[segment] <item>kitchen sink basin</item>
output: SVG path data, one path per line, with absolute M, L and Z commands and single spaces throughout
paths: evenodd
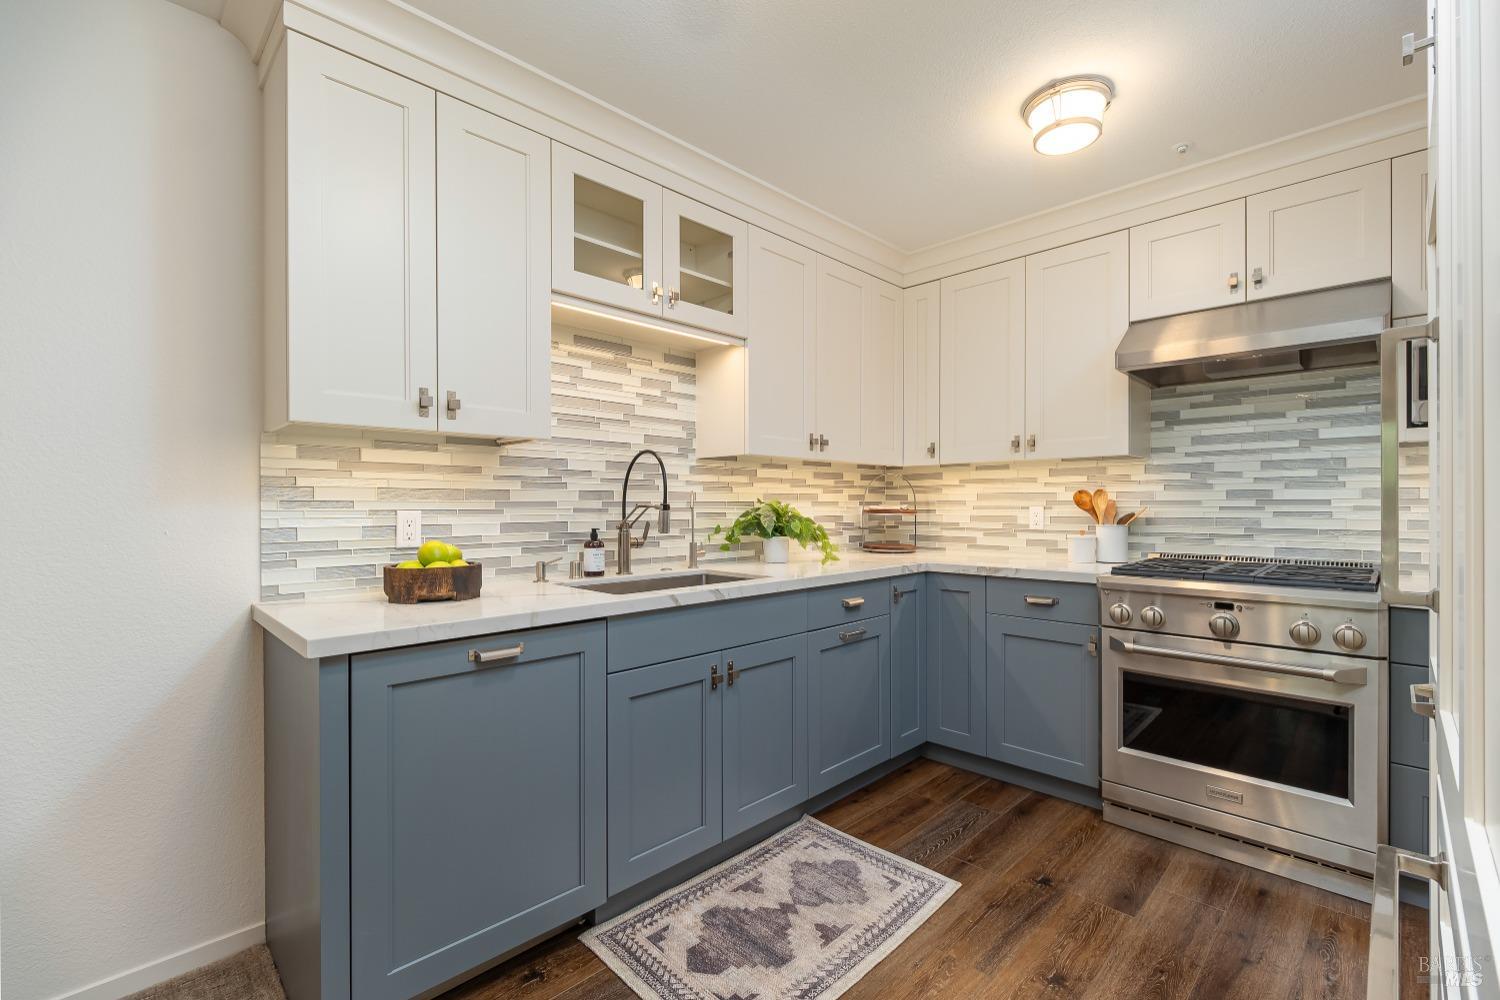
M 616 577 L 602 580 L 566 581 L 566 585 L 595 592 L 614 594 L 629 594 L 688 588 L 723 583 L 729 583 L 763 578 L 759 575 L 708 571 L 664 573 L 649 575 Z

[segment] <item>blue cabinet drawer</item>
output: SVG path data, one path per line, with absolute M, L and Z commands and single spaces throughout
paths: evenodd
M 1429 627 L 1430 615 L 1425 609 L 1393 608 L 1390 611 L 1389 658 L 1391 662 L 1419 666 L 1429 666 Z
M 989 613 L 1088 624 L 1099 624 L 1099 599 L 1097 587 L 1090 584 L 1037 581 L 1007 578 L 990 578 L 987 582 L 987 594 L 986 609 Z
M 1392 763 L 1388 791 L 1389 819 L 1388 842 L 1394 846 L 1422 853 L 1429 853 L 1427 822 L 1429 799 L 1429 774 L 1427 770 Z
M 1426 769 L 1428 765 L 1428 720 L 1412 711 L 1410 705 L 1410 687 L 1414 684 L 1426 683 L 1429 678 L 1428 668 L 1393 662 L 1390 666 L 1390 685 L 1389 706 L 1390 718 L 1389 737 L 1390 759 L 1392 763 Z
M 725 601 L 608 619 L 607 626 L 607 670 L 614 672 L 808 631 L 808 594 L 799 592 Z
M 807 626 L 810 631 L 887 614 L 890 608 L 891 579 L 880 579 L 815 590 L 808 595 Z

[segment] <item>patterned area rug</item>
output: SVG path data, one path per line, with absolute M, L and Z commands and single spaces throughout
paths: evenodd
M 582 935 L 580 939 L 640 996 L 653 1000 L 832 1000 L 846 991 L 928 919 L 959 886 L 957 882 L 807 818 L 698 877 Z

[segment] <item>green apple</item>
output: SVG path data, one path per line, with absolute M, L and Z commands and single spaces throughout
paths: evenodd
M 449 543 L 445 543 L 447 556 L 443 557 L 451 564 L 461 561 L 463 557 L 462 551 L 456 546 Z
M 461 558 L 453 560 L 448 565 L 455 567 L 469 566 L 470 564 Z
M 449 547 L 445 542 L 438 540 L 429 540 L 420 547 L 417 554 L 417 558 L 421 565 L 426 566 L 438 561 L 447 561 Z
M 445 568 L 450 566 L 449 562 L 441 560 L 428 563 L 425 568 L 429 569 L 434 568 Z
M 396 568 L 401 569 L 420 569 L 424 567 L 421 562 L 416 560 L 407 560 L 396 564 Z

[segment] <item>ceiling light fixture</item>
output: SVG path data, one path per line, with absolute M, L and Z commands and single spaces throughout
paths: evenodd
M 1078 76 L 1051 82 L 1033 94 L 1023 105 L 1022 117 L 1032 132 L 1034 149 L 1039 153 L 1051 156 L 1067 154 L 1083 149 L 1097 140 L 1102 133 L 1102 117 L 1114 96 L 1112 84 L 1104 78 L 1095 76 Z

